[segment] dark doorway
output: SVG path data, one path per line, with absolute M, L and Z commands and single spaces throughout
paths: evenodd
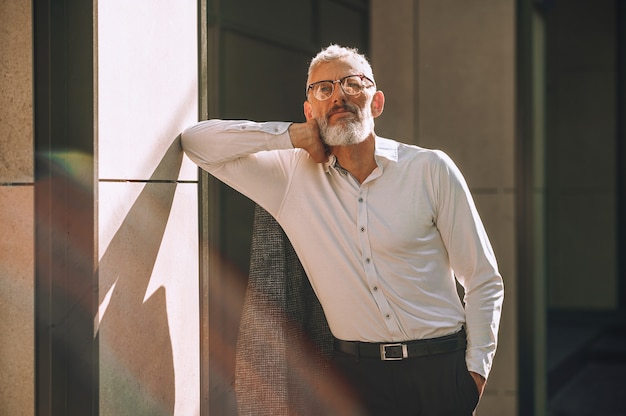
M 618 374 L 626 370 L 626 333 L 624 329 L 624 261 L 619 254 L 624 252 L 624 92 L 624 15 L 622 1 L 565 0 L 545 2 L 546 46 L 546 141 L 545 146 L 546 222 L 547 334 L 548 407 L 555 414 L 606 414 L 625 411 L 624 404 L 617 401 L 620 389 L 626 388 L 626 384 Z M 614 401 L 601 399 L 614 396 Z

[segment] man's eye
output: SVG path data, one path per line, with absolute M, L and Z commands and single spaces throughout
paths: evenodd
M 323 83 L 325 84 L 320 84 L 318 87 L 318 91 L 325 94 L 333 92 L 332 91 L 332 84 L 328 83 Z

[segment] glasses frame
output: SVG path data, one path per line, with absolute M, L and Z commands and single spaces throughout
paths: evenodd
M 375 86 L 375 82 L 368 77 L 362 74 L 351 74 L 353 75 L 348 75 L 336 80 L 322 80 L 312 83 L 308 85 L 305 94 L 308 100 L 308 94 L 316 85 L 327 82 L 331 83 L 332 87 L 332 90 L 327 98 L 321 100 L 313 94 L 315 98 L 319 101 L 324 101 L 329 99 L 334 93 L 335 88 L 335 84 L 339 84 L 341 89 L 346 95 L 354 97 L 360 95 L 362 91 L 356 94 L 350 94 L 346 92 L 343 86 L 343 81 L 349 78 L 354 77 L 358 77 L 362 82 L 366 80 L 370 82 L 370 85 L 363 86 L 363 89 L 370 88 Z

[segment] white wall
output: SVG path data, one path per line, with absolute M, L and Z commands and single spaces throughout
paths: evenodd
M 100 307 L 96 322 L 100 343 L 100 415 L 141 414 L 195 415 L 199 412 L 200 394 L 198 276 L 197 170 L 182 154 L 177 136 L 185 127 L 197 120 L 197 2 L 189 0 L 107 0 L 98 2 L 97 18 L 98 26 L 97 54 L 98 140 L 99 279 Z

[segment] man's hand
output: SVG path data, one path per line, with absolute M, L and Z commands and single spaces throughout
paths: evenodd
M 481 375 L 475 372 L 470 371 L 470 374 L 474 380 L 476 384 L 479 393 L 479 397 L 482 397 L 486 383 L 486 379 Z
M 301 148 L 307 151 L 313 160 L 318 163 L 327 162 L 329 153 L 321 138 L 318 125 L 316 119 L 311 119 L 304 123 L 295 123 L 291 124 L 288 130 L 292 144 L 296 148 Z

